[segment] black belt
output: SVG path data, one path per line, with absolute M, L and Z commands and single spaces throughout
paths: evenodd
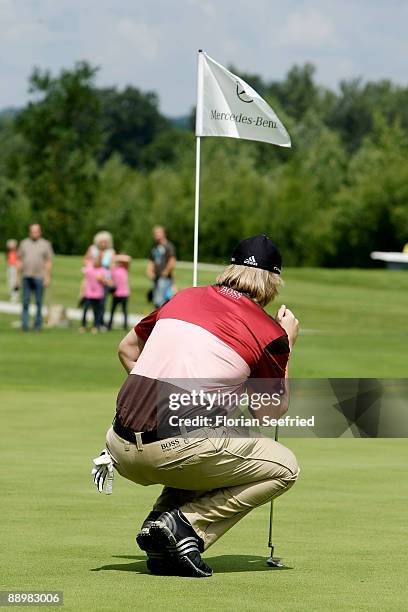
M 146 431 L 144 432 L 140 432 L 141 438 L 143 444 L 148 444 L 169 438 L 183 435 L 179 429 L 173 429 L 166 435 L 159 435 L 157 430 Z M 136 433 L 129 428 L 122 426 L 116 418 L 113 421 L 112 426 L 115 433 L 122 438 L 127 441 L 134 444 L 136 443 Z M 187 433 L 195 430 L 199 428 L 186 428 L 185 430 Z

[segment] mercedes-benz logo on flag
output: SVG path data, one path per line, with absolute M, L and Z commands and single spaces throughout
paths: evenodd
M 253 99 L 248 96 L 244 89 L 239 81 L 237 81 L 236 90 L 237 97 L 243 102 L 248 103 L 254 102 L 253 101 Z

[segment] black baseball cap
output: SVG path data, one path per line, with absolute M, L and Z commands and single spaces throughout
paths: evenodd
M 270 271 L 279 274 L 281 273 L 282 261 L 280 252 L 276 245 L 264 234 L 261 234 L 242 240 L 235 248 L 230 259 L 232 264 L 247 266 Z

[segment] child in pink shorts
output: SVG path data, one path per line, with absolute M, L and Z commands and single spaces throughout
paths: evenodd
M 111 271 L 111 282 L 114 288 L 111 310 L 110 319 L 108 326 L 108 330 L 112 330 L 113 319 L 115 311 L 118 305 L 121 304 L 123 313 L 123 327 L 126 331 L 128 327 L 128 300 L 130 293 L 128 278 L 128 270 L 131 259 L 129 255 L 119 254 L 114 257 L 114 265 Z

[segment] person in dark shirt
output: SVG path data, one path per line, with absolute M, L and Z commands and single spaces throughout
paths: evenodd
M 147 277 L 153 281 L 153 288 L 152 295 L 154 306 L 157 308 L 161 306 L 173 296 L 173 273 L 176 263 L 176 252 L 173 244 L 167 240 L 165 229 L 161 226 L 155 226 L 153 229 L 153 236 L 155 243 L 150 252 L 147 267 Z

